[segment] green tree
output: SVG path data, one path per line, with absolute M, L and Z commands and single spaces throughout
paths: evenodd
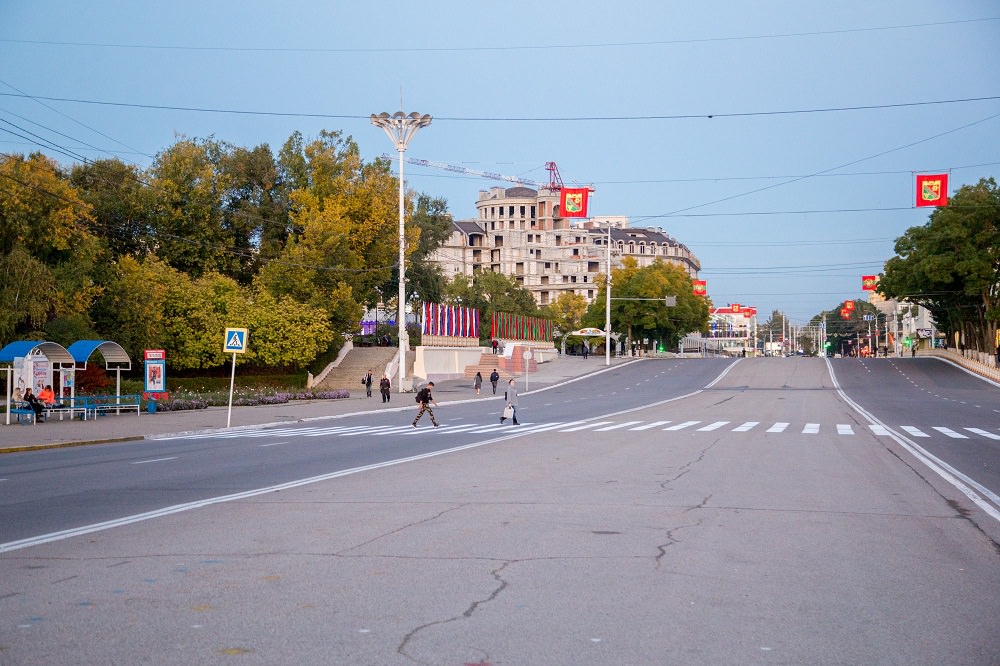
M 950 200 L 948 206 L 934 211 L 925 225 L 911 228 L 896 242 L 896 255 L 888 261 L 879 281 L 878 291 L 887 297 L 919 304 L 930 310 L 938 327 L 948 333 L 961 332 L 968 347 L 992 352 L 994 338 L 1000 318 L 1000 192 L 994 179 L 982 179 L 975 185 L 961 187 Z
M 690 332 L 706 330 L 709 316 L 709 307 L 705 299 L 692 294 L 690 274 L 675 264 L 658 260 L 646 267 L 639 269 L 634 258 L 624 257 L 622 268 L 612 270 L 612 295 L 611 318 L 612 331 L 626 334 L 628 341 L 646 338 L 659 341 L 667 349 L 675 349 L 682 338 Z M 603 328 L 607 282 L 605 277 L 597 295 L 583 319 L 583 325 Z M 676 305 L 668 308 L 664 299 L 668 296 L 676 297 Z
M 92 209 L 93 228 L 108 250 L 111 261 L 123 255 L 130 255 L 140 258 L 150 252 L 154 246 L 153 237 L 156 208 L 153 190 L 144 183 L 143 176 L 138 168 L 115 159 L 107 159 L 73 166 L 69 180 Z
M 407 257 L 406 274 L 409 299 L 416 297 L 420 301 L 439 302 L 443 299 L 446 281 L 438 264 L 428 261 L 429 256 L 449 237 L 453 229 L 451 214 L 447 212 L 447 201 L 442 198 L 434 198 L 425 194 L 419 194 L 416 198 L 415 208 L 409 219 L 409 224 L 419 230 L 417 245 Z M 398 290 L 398 264 L 392 272 L 392 278 L 382 289 L 383 300 L 388 301 Z
M 569 332 L 580 329 L 583 316 L 587 309 L 587 302 L 585 297 L 572 292 L 563 292 L 551 303 L 540 308 L 540 316 L 552 320 L 554 329 L 560 332 L 560 340 Z

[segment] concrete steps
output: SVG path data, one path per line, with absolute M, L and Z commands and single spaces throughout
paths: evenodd
M 361 378 L 371 369 L 373 376 L 373 393 L 377 393 L 379 381 L 385 371 L 387 365 L 395 356 L 398 348 L 390 347 L 354 347 L 344 357 L 339 365 L 331 370 L 321 383 L 316 386 L 315 390 L 346 390 L 354 394 L 365 389 L 361 384 Z

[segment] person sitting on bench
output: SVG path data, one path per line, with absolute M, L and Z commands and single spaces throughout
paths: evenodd
M 36 422 L 44 422 L 42 415 L 44 408 L 43 404 L 39 400 L 33 393 L 30 388 L 26 388 L 23 397 L 23 401 L 27 403 L 32 410 L 34 410 Z
M 51 385 L 46 385 L 44 389 L 37 394 L 37 398 L 46 408 L 61 407 L 61 404 L 57 404 L 54 392 Z

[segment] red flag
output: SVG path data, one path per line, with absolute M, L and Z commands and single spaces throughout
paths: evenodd
M 844 302 L 844 309 L 848 311 L 853 311 L 855 308 L 855 303 L 853 300 L 849 300 Z
M 841 318 L 846 320 L 851 318 L 851 311 L 847 309 L 843 308 L 840 311 Z
M 916 207 L 932 206 L 939 207 L 947 205 L 948 179 L 948 173 L 943 174 L 923 175 L 916 175 Z
M 693 294 L 697 296 L 707 296 L 707 280 L 692 280 L 693 286 Z
M 871 275 L 862 276 L 862 290 L 870 291 L 874 291 L 876 287 L 877 283 L 877 276 Z
M 561 191 L 560 204 L 561 218 L 585 218 L 588 214 L 587 210 L 588 208 L 589 188 L 563 188 Z
M 741 310 L 741 305 L 737 303 L 733 304 L 731 304 L 731 310 L 733 314 L 739 314 Z

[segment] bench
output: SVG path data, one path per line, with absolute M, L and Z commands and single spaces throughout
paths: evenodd
M 37 424 L 37 420 L 34 411 L 28 403 L 19 401 L 12 401 L 11 406 L 10 413 L 17 416 L 18 423 L 20 424 L 22 416 L 28 418 L 33 424 Z
M 95 417 L 104 415 L 110 412 L 118 413 L 122 411 L 129 411 L 134 410 L 138 416 L 140 414 L 141 396 L 137 394 L 130 395 L 79 396 L 78 395 L 77 401 L 82 403 L 85 411 Z
M 71 420 L 78 416 L 83 420 L 86 420 L 87 416 L 87 411 L 85 407 L 81 406 L 74 407 L 70 406 L 61 405 L 59 406 L 47 407 L 43 410 L 46 421 L 54 414 L 58 414 L 60 422 L 65 414 L 68 414 Z

